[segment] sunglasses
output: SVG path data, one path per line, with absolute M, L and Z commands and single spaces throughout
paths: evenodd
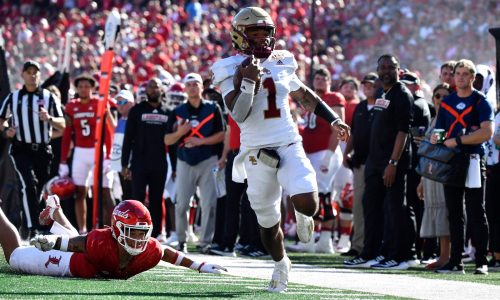
M 129 100 L 124 99 L 120 100 L 118 100 L 117 103 L 117 105 L 121 105 L 119 106 L 124 105 L 129 102 L 127 101 Z

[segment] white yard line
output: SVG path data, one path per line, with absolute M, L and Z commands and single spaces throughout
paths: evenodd
M 500 299 L 500 286 L 451 280 L 429 279 L 399 274 L 364 273 L 357 270 L 324 268 L 301 264 L 293 264 L 288 282 L 328 288 L 348 290 L 420 299 L 479 299 L 483 300 L 490 299 Z M 228 268 L 228 275 L 268 280 L 271 276 L 274 265 L 270 260 L 263 260 L 202 255 L 198 254 L 188 254 L 196 260 L 205 261 L 221 265 Z

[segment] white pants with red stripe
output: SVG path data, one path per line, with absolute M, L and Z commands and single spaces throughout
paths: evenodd
M 34 275 L 43 275 L 59 277 L 72 277 L 70 270 L 70 264 L 71 256 L 75 253 L 71 252 L 65 252 L 57 250 L 52 250 L 45 252 L 39 250 L 33 246 L 22 246 L 15 249 L 11 254 L 9 264 L 13 270 Z

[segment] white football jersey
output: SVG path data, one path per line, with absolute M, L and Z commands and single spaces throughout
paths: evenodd
M 254 97 L 254 101 L 249 115 L 245 121 L 238 124 L 241 130 L 241 146 L 248 149 L 282 146 L 301 141 L 301 137 L 298 133 L 298 129 L 291 116 L 289 102 L 289 93 L 298 89 L 300 85 L 300 81 L 296 75 L 297 64 L 292 53 L 285 50 L 274 50 L 270 56 L 260 64 L 263 69 L 263 73 L 258 93 Z M 224 97 L 234 89 L 233 80 L 233 76 L 237 68 L 246 57 L 239 54 L 218 61 L 212 66 L 213 79 L 213 83 L 219 86 Z

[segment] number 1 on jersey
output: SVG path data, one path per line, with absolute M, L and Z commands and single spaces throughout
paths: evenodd
M 265 79 L 262 86 L 268 90 L 267 103 L 268 101 L 268 109 L 264 111 L 264 119 L 275 118 L 280 118 L 280 109 L 277 108 L 276 97 L 276 87 L 274 81 L 272 78 L 273 77 L 269 77 Z

